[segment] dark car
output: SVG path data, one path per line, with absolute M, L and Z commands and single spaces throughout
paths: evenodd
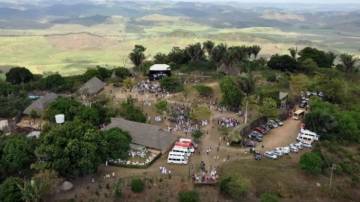
M 299 106 L 301 108 L 306 108 L 307 104 L 307 102 L 301 102 Z
M 246 147 L 256 147 L 256 142 L 252 141 L 253 140 L 249 140 L 245 142 L 244 145 Z
M 255 152 L 254 155 L 255 160 L 261 160 L 262 159 L 262 155 L 258 152 Z

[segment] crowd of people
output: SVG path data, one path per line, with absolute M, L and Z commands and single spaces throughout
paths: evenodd
M 200 129 L 200 125 L 191 121 L 190 116 L 189 118 L 190 111 L 189 107 L 188 107 L 184 105 L 180 105 L 176 104 L 176 105 L 171 106 L 170 112 L 171 110 L 171 116 L 169 120 L 175 124 L 175 125 L 173 128 L 169 127 L 169 131 L 172 132 L 176 132 L 178 131 L 183 132 L 187 134 L 189 134 L 196 130 Z
M 218 121 L 218 125 L 223 128 L 233 128 L 239 125 L 240 123 L 239 121 L 233 118 L 223 117 L 224 118 L 220 118 Z
M 137 91 L 141 94 L 148 92 L 149 93 L 162 93 L 163 91 L 163 90 L 158 82 L 152 82 L 149 80 L 141 80 L 136 86 Z

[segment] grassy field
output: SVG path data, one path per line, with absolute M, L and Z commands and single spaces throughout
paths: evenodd
M 189 21 L 185 18 L 156 15 L 150 15 L 135 20 L 133 26 L 142 31 L 130 32 L 127 28 L 127 19 L 115 16 L 105 23 L 87 27 L 73 24 L 57 25 L 47 29 L 33 30 L 0 30 L 0 66 L 26 66 L 36 73 L 49 72 L 58 72 L 65 75 L 81 73 L 87 68 L 99 65 L 121 66 L 125 65 L 131 65 L 127 57 L 135 44 L 141 44 L 147 47 L 146 55 L 149 59 L 158 52 L 168 52 L 174 46 L 184 47 L 189 44 L 210 39 L 218 43 L 226 43 L 230 45 L 242 45 L 257 44 L 262 46 L 262 56 L 268 56 L 277 53 L 286 53 L 288 48 L 296 46 L 300 47 L 305 46 L 298 41 L 305 40 L 312 40 L 313 45 L 327 48 L 316 34 L 296 32 L 286 32 L 279 29 L 264 27 L 258 27 L 239 29 L 219 29 Z M 359 51 L 348 49 L 349 42 L 345 43 L 333 41 L 335 51 L 342 51 L 351 52 L 360 55 Z M 330 37 L 326 37 L 323 41 L 329 41 Z

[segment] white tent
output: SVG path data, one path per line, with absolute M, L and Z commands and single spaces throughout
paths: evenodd
M 152 71 L 169 71 L 171 70 L 169 65 L 165 64 L 155 64 L 151 66 L 149 70 Z

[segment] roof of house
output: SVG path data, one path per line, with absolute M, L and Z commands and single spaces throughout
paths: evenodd
M 155 64 L 151 66 L 149 70 L 152 71 L 169 71 L 171 70 L 169 65 L 165 64 Z
M 48 93 L 33 102 L 32 103 L 32 104 L 25 109 L 23 113 L 27 115 L 30 115 L 32 111 L 34 111 L 38 113 L 39 115 L 43 113 L 43 111 L 47 108 L 49 104 L 57 99 L 58 95 L 54 93 Z
M 94 95 L 101 91 L 105 86 L 106 84 L 102 81 L 96 77 L 93 77 L 84 84 L 79 90 L 79 92 L 83 93 L 84 91 L 90 95 Z
M 111 118 L 111 123 L 102 130 L 107 130 L 113 128 L 119 128 L 123 130 L 128 132 L 132 138 L 132 142 L 136 144 L 141 145 L 154 149 L 159 150 L 163 153 L 167 152 L 175 142 L 177 138 L 172 134 L 164 130 L 158 126 L 147 124 L 130 121 L 126 120 L 122 118 Z

